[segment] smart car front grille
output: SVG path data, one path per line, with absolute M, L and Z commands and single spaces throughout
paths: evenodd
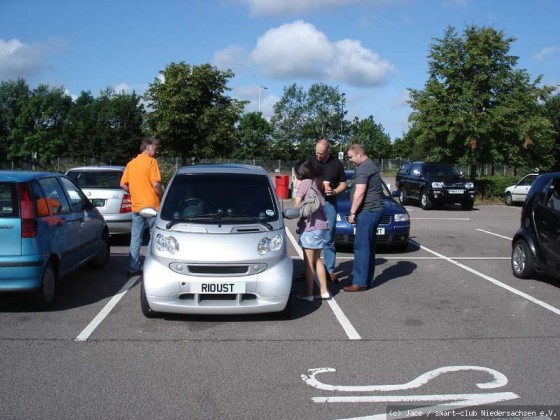
M 216 266 L 214 265 L 189 265 L 188 269 L 191 274 L 207 274 L 218 275 L 235 274 L 240 275 L 249 273 L 249 266 L 245 265 L 233 265 L 235 266 L 221 265 Z

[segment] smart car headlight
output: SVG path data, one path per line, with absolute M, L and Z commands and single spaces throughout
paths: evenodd
M 267 237 L 264 237 L 259 241 L 257 249 L 259 254 L 263 255 L 271 251 L 278 251 L 282 248 L 283 244 L 283 239 L 282 235 L 278 234 L 271 238 Z
M 394 217 L 394 221 L 397 222 L 409 222 L 410 219 L 409 214 L 404 213 L 402 214 L 395 214 Z
M 466 182 L 465 184 L 465 188 L 468 189 L 474 189 L 474 183 L 472 182 Z
M 432 188 L 436 189 L 440 189 L 443 188 L 444 184 L 443 182 L 432 182 Z
M 157 234 L 155 238 L 155 246 L 158 251 L 167 252 L 174 254 L 179 251 L 179 244 L 177 240 L 172 236 L 165 236 L 161 234 Z

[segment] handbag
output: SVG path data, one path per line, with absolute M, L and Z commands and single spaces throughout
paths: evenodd
M 306 218 L 310 216 L 319 209 L 321 204 L 320 199 L 316 190 L 313 185 L 311 185 L 304 198 L 297 208 L 299 212 L 300 216 Z

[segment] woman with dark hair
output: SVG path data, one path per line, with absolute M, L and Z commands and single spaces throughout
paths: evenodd
M 321 203 L 318 209 L 308 217 L 303 217 L 298 221 L 296 233 L 300 234 L 299 243 L 303 250 L 305 267 L 305 276 L 307 291 L 307 295 L 297 295 L 298 300 L 312 301 L 315 299 L 330 299 L 330 294 L 327 288 L 326 271 L 324 265 L 320 259 L 328 226 L 326 217 L 323 210 L 324 204 L 324 198 L 316 181 L 318 175 L 313 167 L 308 161 L 304 161 L 297 166 L 295 170 L 295 175 L 299 182 L 295 200 L 295 206 L 298 207 L 310 190 L 314 190 Z M 317 277 L 320 291 L 320 295 L 314 296 L 313 292 L 315 275 Z

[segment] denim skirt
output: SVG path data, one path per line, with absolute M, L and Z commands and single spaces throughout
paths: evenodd
M 319 229 L 315 229 L 317 230 L 305 231 L 300 235 L 299 244 L 302 248 L 311 249 L 322 249 L 325 243 L 325 237 L 327 233 L 327 230 Z

